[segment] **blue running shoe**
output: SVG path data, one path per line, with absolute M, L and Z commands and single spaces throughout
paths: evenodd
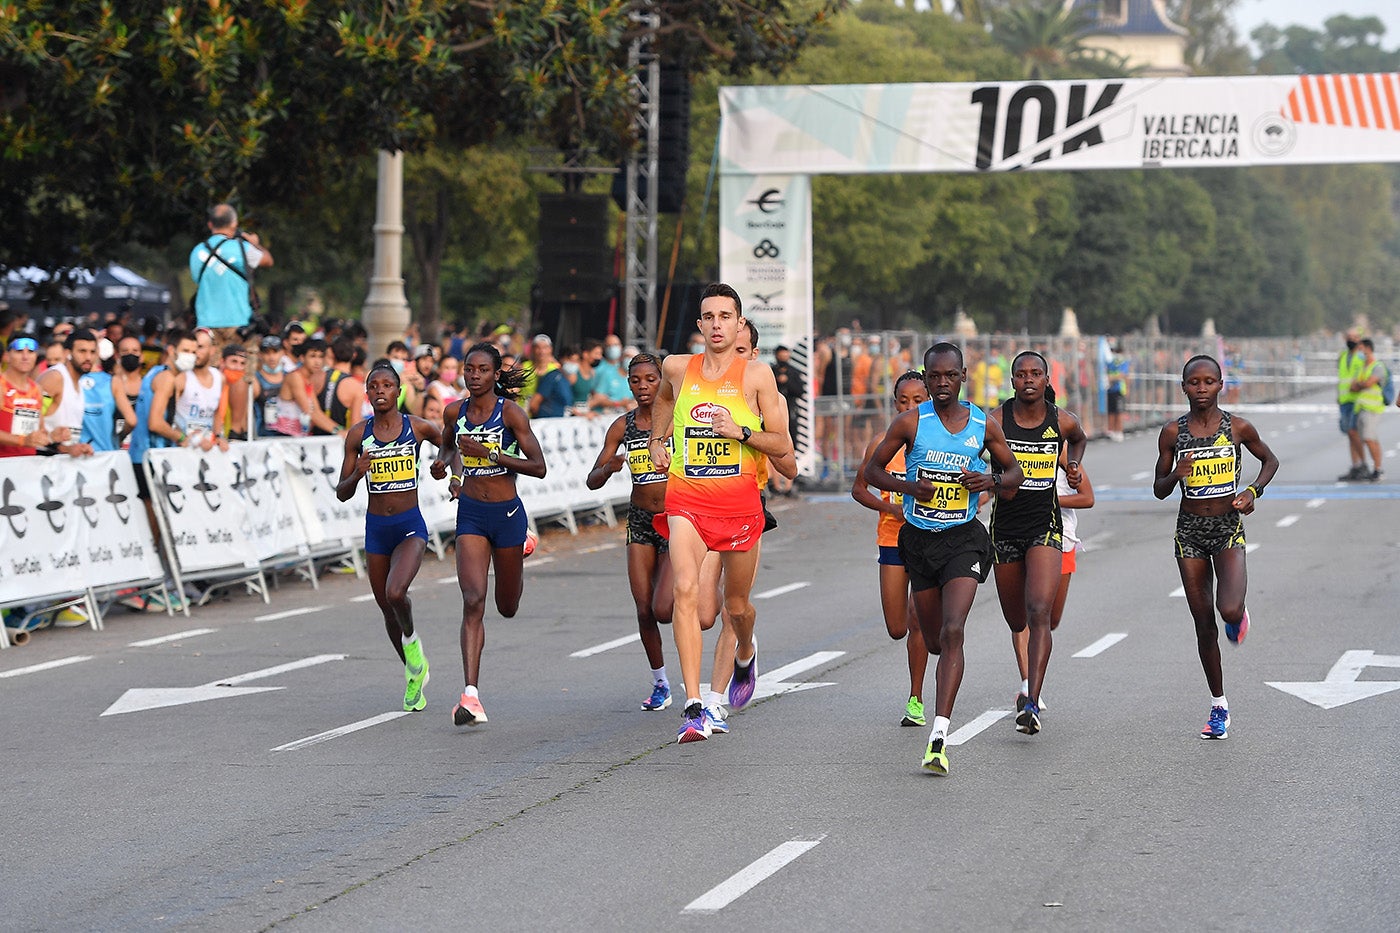
M 672 695 L 668 683 L 656 683 L 649 698 L 643 701 L 640 709 L 648 711 L 659 711 L 668 708 L 672 702 Z
M 700 741 L 708 739 L 712 730 L 701 705 L 697 701 L 686 708 L 682 725 L 678 731 L 678 744 Z
M 1015 718 L 1016 731 L 1033 736 L 1040 731 L 1041 725 L 1039 717 L 1039 708 L 1036 702 L 1028 698 Z
M 1249 629 L 1250 621 L 1248 612 L 1246 607 L 1243 613 L 1241 620 L 1238 624 L 1225 623 L 1225 635 L 1230 642 L 1237 645 L 1241 644 L 1244 640 Z
M 757 642 L 755 637 L 753 643 L 754 653 L 749 663 L 741 667 L 736 659 L 731 680 L 728 689 L 728 695 L 729 705 L 736 710 L 744 708 L 753 699 L 757 677 Z
M 1217 739 L 1222 740 L 1228 738 L 1228 728 L 1230 724 L 1230 719 L 1228 711 L 1225 707 L 1212 706 L 1209 718 L 1200 734 L 1201 739 L 1213 740 Z
M 704 708 L 704 715 L 709 725 L 712 734 L 726 734 L 730 731 L 726 719 L 726 714 L 722 707 L 716 706 Z

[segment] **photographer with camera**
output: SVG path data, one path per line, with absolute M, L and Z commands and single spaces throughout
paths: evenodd
M 190 255 L 190 270 L 195 288 L 191 303 L 199 327 L 210 329 L 214 333 L 215 353 L 225 345 L 241 340 L 239 331 L 248 327 L 258 306 L 258 300 L 253 278 L 256 269 L 273 265 L 273 255 L 261 244 L 257 235 L 239 230 L 237 212 L 227 203 L 211 207 L 208 216 L 209 237 L 195 246 Z

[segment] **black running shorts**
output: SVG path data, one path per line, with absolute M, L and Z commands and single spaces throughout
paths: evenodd
M 901 529 L 899 535 L 899 552 L 910 578 L 912 590 L 916 592 L 941 587 L 951 580 L 962 577 L 972 577 L 979 583 L 985 581 L 992 565 L 992 552 L 989 534 L 981 521 L 973 520 L 940 532 L 927 531 L 907 522 Z

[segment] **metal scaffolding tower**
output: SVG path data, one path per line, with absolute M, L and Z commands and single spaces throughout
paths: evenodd
M 660 122 L 660 57 L 654 50 L 654 36 L 661 20 L 648 2 L 644 10 L 632 14 L 633 19 L 644 31 L 630 44 L 628 59 L 636 107 L 634 121 L 637 137 L 644 143 L 627 158 L 625 174 L 625 272 L 623 310 L 624 342 L 649 351 L 657 348 L 657 279 Z

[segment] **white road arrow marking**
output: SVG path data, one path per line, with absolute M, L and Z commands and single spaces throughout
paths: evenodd
M 1400 668 L 1400 656 L 1377 655 L 1371 650 L 1350 650 L 1342 654 L 1322 682 L 1267 682 L 1269 686 L 1298 697 L 1323 709 L 1330 709 L 1362 699 L 1383 694 L 1400 689 L 1400 682 L 1356 681 L 1359 674 L 1368 666 Z
M 315 656 L 288 663 L 219 680 L 198 686 L 185 688 L 136 688 L 128 690 L 100 715 L 105 716 L 194 703 L 285 689 L 281 687 L 241 687 L 237 685 L 250 681 L 278 675 L 286 672 L 346 658 L 342 653 Z

